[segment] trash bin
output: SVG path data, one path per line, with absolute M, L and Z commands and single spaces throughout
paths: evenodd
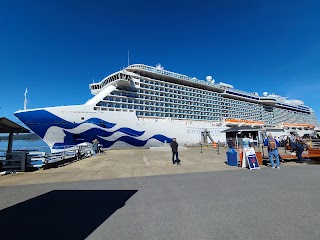
M 227 165 L 232 166 L 238 166 L 237 152 L 232 148 L 228 148 L 230 149 L 226 152 L 227 156 Z

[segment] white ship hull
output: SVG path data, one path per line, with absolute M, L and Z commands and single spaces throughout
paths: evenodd
M 106 111 L 102 112 L 93 110 L 92 106 L 81 105 L 71 106 L 57 107 L 20 111 L 16 112 L 15 115 L 48 144 L 53 149 L 68 145 L 76 145 L 79 138 L 86 142 L 90 142 L 95 138 L 106 147 L 118 148 L 131 147 L 146 147 L 163 146 L 167 143 L 171 142 L 171 138 L 176 138 L 180 145 L 194 145 L 201 142 L 201 132 L 205 129 L 210 132 L 213 140 L 222 142 L 226 141 L 225 133 L 221 132 L 228 127 L 216 126 L 219 124 L 208 121 L 174 120 L 169 118 L 165 119 L 149 118 L 137 118 L 135 112 L 121 111 Z

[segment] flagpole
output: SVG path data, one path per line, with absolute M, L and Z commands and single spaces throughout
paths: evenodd
M 27 92 L 28 94 L 27 87 L 24 94 L 25 99 L 24 97 L 24 110 L 27 110 Z

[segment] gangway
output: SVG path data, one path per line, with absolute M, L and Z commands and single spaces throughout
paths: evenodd
M 206 129 L 204 129 L 201 133 L 201 141 L 202 145 L 207 145 L 208 143 L 208 138 L 210 139 L 211 143 L 214 143 L 214 141 L 210 134 L 210 132 Z

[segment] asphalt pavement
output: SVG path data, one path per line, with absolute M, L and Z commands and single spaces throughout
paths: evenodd
M 319 204 L 320 194 L 320 164 L 297 164 L 283 164 L 279 170 L 265 167 L 259 170 L 252 170 L 228 167 L 236 171 L 216 170 L 174 174 L 161 174 L 150 176 L 84 180 L 78 182 L 75 177 L 72 181 L 54 181 L 43 183 L 14 184 L 6 180 L 0 188 L 0 225 L 1 239 L 132 239 L 146 240 L 155 239 L 268 239 L 320 239 L 320 208 Z M 36 174 L 24 174 L 21 179 L 38 178 Z M 49 177 L 55 173 L 59 176 L 58 170 L 47 171 Z M 164 165 L 168 169 L 182 167 L 178 166 Z

